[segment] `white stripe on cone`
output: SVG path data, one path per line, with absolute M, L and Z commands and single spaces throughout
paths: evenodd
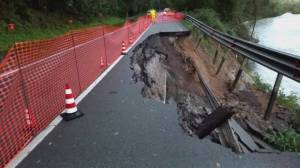
M 74 98 L 69 98 L 71 99 L 67 99 L 65 100 L 66 104 L 72 104 L 76 101 L 75 100 Z
M 69 114 L 77 112 L 77 110 L 78 110 L 76 106 L 72 108 L 67 109 L 69 108 L 66 109 L 66 113 L 70 113 Z
M 70 87 L 69 89 L 65 89 L 65 93 L 66 95 L 70 95 L 71 93 L 72 97 L 68 99 L 65 99 L 65 101 L 66 105 L 70 105 L 75 104 L 75 107 L 70 108 L 66 108 L 66 113 L 70 113 L 69 114 L 77 112 L 78 108 L 77 110 L 77 104 L 76 106 L 74 95 L 72 95 L 72 90 Z
M 65 92 L 65 94 L 72 94 L 72 90 L 70 89 L 66 89 Z

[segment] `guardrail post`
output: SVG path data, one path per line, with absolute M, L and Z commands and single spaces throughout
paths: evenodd
M 200 35 L 199 34 L 199 39 L 194 50 L 196 51 L 200 45 L 200 44 L 202 41 L 203 37 Z
M 194 24 L 191 26 L 193 26 L 192 31 L 192 36 L 194 39 L 194 36 L 196 28 Z
M 223 65 L 225 61 L 225 57 L 222 57 L 221 63 L 220 64 L 216 73 L 217 76 L 221 70 Z
M 235 88 L 241 76 L 245 65 L 247 61 L 247 60 L 244 56 L 243 59 L 238 71 L 236 75 L 235 79 L 231 88 L 230 87 L 230 91 L 234 91 Z
M 217 60 L 219 50 L 220 44 L 219 42 L 218 45 L 216 49 L 213 61 L 214 66 Z
M 274 104 L 279 90 L 279 86 L 280 87 L 283 76 L 282 74 L 278 73 L 277 76 L 275 83 L 273 87 L 273 88 L 269 102 L 265 113 L 264 118 L 265 120 L 269 120 L 271 116 L 271 114 L 273 107 Z
M 221 61 L 217 70 L 216 74 L 217 76 L 220 72 L 222 68 L 225 61 L 225 56 L 226 58 L 229 52 L 229 48 L 227 51 L 224 51 L 225 53 L 221 60 Z

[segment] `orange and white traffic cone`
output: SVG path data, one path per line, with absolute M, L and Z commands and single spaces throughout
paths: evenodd
M 24 113 L 25 111 L 25 116 L 27 127 L 28 129 L 33 130 L 31 129 L 35 128 L 35 121 L 33 117 L 27 108 L 26 110 L 25 108 Z
M 126 45 L 124 41 L 122 43 L 122 54 L 126 54 L 125 49 L 126 51 Z
M 74 96 L 72 92 L 72 90 L 68 84 L 66 84 L 65 87 L 65 105 L 66 109 L 64 113 L 61 114 L 61 116 L 65 121 L 69 121 L 79 117 L 83 116 L 83 113 L 77 109 L 77 106 L 75 102 Z
M 102 56 L 100 58 L 100 65 L 101 67 L 105 66 L 104 60 Z

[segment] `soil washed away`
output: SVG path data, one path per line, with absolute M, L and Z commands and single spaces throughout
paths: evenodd
M 195 135 L 196 130 L 202 122 L 212 111 L 204 91 L 197 79 L 194 67 L 190 59 L 186 58 L 179 52 L 175 48 L 175 44 L 177 37 L 163 36 L 155 35 L 146 40 L 135 49 L 131 58 L 131 68 L 134 72 L 132 78 L 136 82 L 143 82 L 145 86 L 143 88 L 141 92 L 143 97 L 156 100 L 165 103 L 173 101 L 177 104 L 177 111 L 179 115 L 178 119 L 180 125 L 186 133 L 192 136 Z M 215 142 L 220 143 L 214 132 L 208 137 Z

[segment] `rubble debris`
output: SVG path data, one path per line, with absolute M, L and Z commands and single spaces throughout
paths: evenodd
M 178 41 L 177 37 L 156 35 L 149 38 L 134 49 L 131 59 L 130 67 L 133 71 L 132 80 L 135 82 L 142 82 L 144 86 L 141 91 L 142 95 L 146 98 L 153 99 L 165 103 L 174 101 L 177 106 L 178 120 L 179 124 L 188 135 L 203 138 L 207 136 L 213 142 L 218 143 L 231 148 L 236 152 L 240 153 L 257 152 L 267 152 L 272 151 L 269 146 L 258 140 L 265 134 L 265 129 L 258 127 L 256 122 L 253 122 L 253 118 L 246 118 L 249 116 L 242 110 L 249 110 L 249 113 L 261 108 L 261 106 L 256 99 L 252 99 L 249 105 L 246 89 L 250 86 L 246 85 L 237 93 L 231 93 L 227 92 L 223 93 L 228 83 L 222 84 L 218 81 L 221 79 L 209 78 L 211 74 L 208 70 L 204 69 L 208 62 L 195 65 L 195 59 L 185 52 L 185 50 L 195 51 L 187 48 L 178 47 Z M 216 109 L 218 110 L 213 110 L 205 91 L 199 82 L 197 75 L 198 71 L 202 72 L 208 84 L 212 86 L 217 96 L 221 101 L 225 105 Z M 245 132 L 249 130 L 252 134 Z M 280 115 L 276 117 L 282 119 Z M 254 120 L 260 123 L 260 120 Z M 234 112 L 231 107 L 235 108 Z M 201 69 L 197 69 L 200 65 Z
M 196 135 L 201 139 L 202 139 L 207 136 L 215 129 L 219 127 L 223 124 L 230 118 L 232 117 L 234 113 L 231 107 L 223 107 L 221 106 L 219 107 L 209 115 L 206 117 L 204 119 L 199 125 L 198 123 L 198 127 L 194 128 L 196 129 Z

